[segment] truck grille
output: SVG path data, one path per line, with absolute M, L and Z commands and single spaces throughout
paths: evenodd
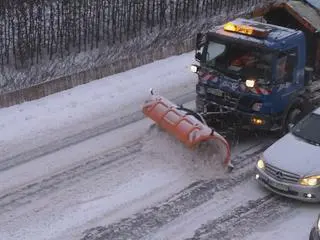
M 235 92 L 227 92 L 215 87 L 203 84 L 197 84 L 196 89 L 198 94 L 202 96 L 206 99 L 212 101 L 217 104 L 222 106 L 226 106 L 231 108 L 235 108 L 239 110 L 248 112 L 252 112 L 252 105 L 258 100 L 249 96 L 245 96 Z
M 239 96 L 238 96 L 235 94 L 230 93 L 226 92 L 223 92 L 223 96 L 218 96 L 211 94 L 207 92 L 207 95 L 213 99 L 214 99 L 215 102 L 220 105 L 224 105 L 229 107 L 236 108 L 239 102 Z
M 290 183 L 298 183 L 300 176 L 297 174 L 292 173 L 276 167 L 266 163 L 265 166 L 265 172 L 270 176 L 278 180 L 279 181 Z

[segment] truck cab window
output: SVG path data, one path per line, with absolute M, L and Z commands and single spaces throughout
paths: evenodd
M 278 83 L 291 82 L 293 81 L 293 72 L 296 67 L 297 59 L 297 54 L 296 49 L 280 53 L 278 57 L 276 69 L 276 78 Z
M 204 49 L 203 53 L 205 57 L 207 65 L 214 68 L 219 71 L 223 72 L 225 74 L 229 74 L 241 76 L 244 78 L 252 78 L 256 79 L 260 81 L 266 81 L 271 78 L 272 70 L 272 65 L 273 53 L 267 52 L 249 45 L 230 43 L 227 42 L 223 44 L 210 40 Z
M 209 42 L 208 46 L 207 47 L 207 54 L 206 59 L 208 63 L 214 64 L 214 62 L 217 56 L 219 56 L 225 52 L 226 46 L 226 45 L 214 42 Z

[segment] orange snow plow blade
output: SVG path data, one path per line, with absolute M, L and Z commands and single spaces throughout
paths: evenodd
M 150 99 L 143 104 L 142 110 L 145 115 L 152 120 L 161 128 L 172 135 L 189 148 L 194 149 L 202 142 L 208 142 L 213 141 L 216 146 L 218 146 L 219 154 L 223 154 L 223 164 L 226 166 L 231 167 L 232 165 L 230 161 L 230 147 L 228 143 L 225 138 L 200 121 L 195 117 L 182 109 L 179 109 L 179 107 L 167 99 L 161 96 L 152 95 Z

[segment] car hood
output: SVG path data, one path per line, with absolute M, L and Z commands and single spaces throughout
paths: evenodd
M 320 174 L 320 146 L 316 146 L 308 143 L 301 139 L 296 137 L 290 133 L 289 133 L 277 141 L 266 150 L 263 154 L 265 161 L 270 164 L 278 168 L 303 176 L 311 175 Z

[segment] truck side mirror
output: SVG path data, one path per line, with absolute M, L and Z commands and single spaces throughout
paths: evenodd
M 197 33 L 196 38 L 196 48 L 198 51 L 201 47 L 202 34 L 201 33 Z
M 206 40 L 207 42 L 206 35 L 201 33 L 197 33 L 196 38 L 196 49 L 199 50 L 200 50 L 200 48 L 205 44 Z
M 196 52 L 195 57 L 195 58 L 197 61 L 201 61 L 202 56 L 201 52 Z
M 305 67 L 305 86 L 309 85 L 310 84 L 311 84 L 313 77 L 313 73 L 314 69 L 310 67 Z

